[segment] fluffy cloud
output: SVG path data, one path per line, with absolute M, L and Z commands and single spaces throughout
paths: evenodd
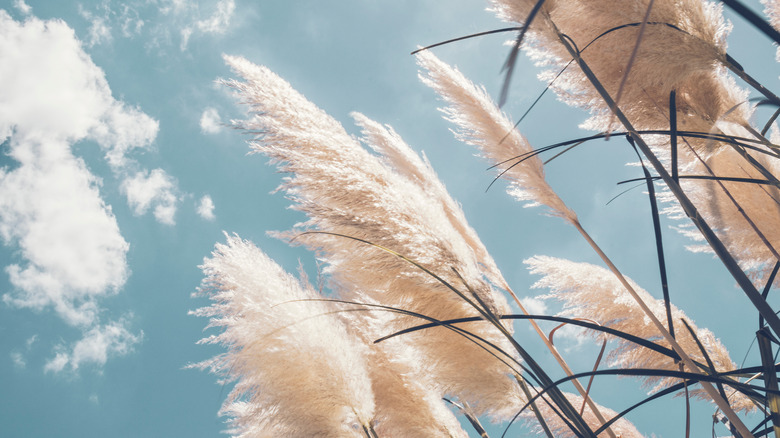
M 4 295 L 2 300 L 11 305 L 41 310 L 52 308 L 65 322 L 80 329 L 85 337 L 69 351 L 63 349 L 46 367 L 53 372 L 69 364 L 75 369 L 82 362 L 103 363 L 109 354 L 123 354 L 139 338 L 130 334 L 123 323 L 101 324 L 99 298 L 118 292 L 129 275 L 126 258 L 128 244 L 123 238 L 111 209 L 100 196 L 101 180 L 90 172 L 84 162 L 73 154 L 71 147 L 76 142 L 87 139 L 95 140 L 101 145 L 112 168 L 119 173 L 125 172 L 132 163 L 125 154 L 132 149 L 147 147 L 157 135 L 158 123 L 140 111 L 114 99 L 104 75 L 83 50 L 72 29 L 60 20 L 43 21 L 30 16 L 24 23 L 17 22 L 0 9 L 0 108 L 0 143 L 7 142 L 9 156 L 17 163 L 12 167 L 0 167 L 0 234 L 6 245 L 16 248 L 19 260 L 5 268 L 14 290 Z
M 28 15 L 32 12 L 32 8 L 27 4 L 26 4 L 24 0 L 15 0 L 14 3 L 14 7 L 18 10 L 23 14 Z
M 42 308 L 52 306 L 61 317 L 71 325 L 89 326 L 97 319 L 96 297 L 117 291 L 125 282 L 128 272 L 125 256 L 128 248 L 110 208 L 100 198 L 97 179 L 90 174 L 83 162 L 72 155 L 66 144 L 51 140 L 45 143 L 16 144 L 14 150 L 21 164 L 17 169 L 0 175 L 0 191 L 4 194 L 0 199 L 0 232 L 5 242 L 17 245 L 26 262 L 5 267 L 11 282 L 17 289 L 15 294 L 3 296 L 5 302 L 21 307 Z
M 176 210 L 177 197 L 174 193 L 175 189 L 174 179 L 161 169 L 155 169 L 150 172 L 142 171 L 127 179 L 122 183 L 122 191 L 126 194 L 129 204 L 136 215 L 143 215 L 150 207 L 154 206 L 154 216 L 159 222 L 170 225 L 175 224 L 174 217 Z
M 75 371 L 83 364 L 93 364 L 99 366 L 103 366 L 111 355 L 123 355 L 131 351 L 134 345 L 141 341 L 143 334 L 134 335 L 127 330 L 125 321 L 118 321 L 106 325 L 93 327 L 85 333 L 83 338 L 76 343 L 72 348 L 61 346 L 54 358 L 47 362 L 43 369 L 47 372 L 60 372 L 69 366 L 70 370 Z
M 210 221 L 215 219 L 214 211 L 215 207 L 212 198 L 208 195 L 204 195 L 200 200 L 197 208 L 197 212 L 199 216 L 206 220 Z
M 202 133 L 207 134 L 215 134 L 221 131 L 222 127 L 221 123 L 221 118 L 216 108 L 209 107 L 204 110 L 202 114 L 199 122 L 200 128 Z

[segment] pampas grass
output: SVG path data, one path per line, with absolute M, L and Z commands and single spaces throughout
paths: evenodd
M 222 327 L 224 331 L 201 342 L 225 345 L 227 353 L 193 366 L 209 369 L 236 383 L 221 412 L 232 417 L 233 433 L 237 436 L 359 436 L 374 418 L 374 401 L 366 361 L 366 346 L 350 336 L 342 322 L 332 314 L 334 307 L 317 299 L 318 295 L 305 279 L 298 280 L 286 272 L 252 244 L 235 236 L 228 236 L 227 243 L 217 245 L 212 257 L 204 261 L 202 268 L 206 276 L 202 291 L 215 302 L 210 306 L 194 311 L 195 316 L 210 317 L 210 326 Z
M 546 291 L 538 298 L 561 302 L 562 310 L 554 315 L 533 315 L 511 286 L 425 155 L 417 154 L 394 129 L 356 112 L 351 115 L 361 134 L 357 138 L 269 69 L 237 56 L 223 57 L 238 79 L 224 81 L 248 111 L 245 119 L 232 121 L 234 127 L 251 134 L 251 152 L 266 155 L 284 176 L 279 189 L 307 219 L 273 236 L 313 251 L 323 266 L 320 291 L 287 273 L 251 243 L 230 235 L 202 265 L 205 277 L 201 291 L 212 303 L 194 312 L 222 331 L 203 340 L 225 347 L 225 353 L 192 366 L 212 370 L 234 386 L 222 409 L 234 436 L 323 436 L 408 437 L 489 435 L 479 420 L 487 418 L 508 428 L 519 417 L 528 430 L 551 437 L 644 436 L 618 410 L 649 409 L 642 404 L 677 390 L 718 406 L 734 436 L 755 437 L 764 423 L 755 417 L 778 418 L 777 387 L 765 335 L 760 357 L 742 370 L 713 331 L 698 326 L 670 300 L 664 284 L 664 301 L 623 274 L 547 180 L 540 155 L 484 89 L 425 49 L 417 54 L 421 81 L 438 93 L 457 139 L 473 147 L 507 183 L 510 196 L 574 227 L 605 267 L 545 255 L 526 259 L 530 274 L 542 276 L 532 287 Z M 776 336 L 779 321 L 766 300 L 780 261 L 780 168 L 777 147 L 755 123 L 756 113 L 740 80 L 774 103 L 775 96 L 741 68 L 725 44 L 730 28 L 719 5 L 701 0 L 643 0 L 620 2 L 573 0 L 490 0 L 493 12 L 527 32 L 516 41 L 543 70 L 541 76 L 566 104 L 587 110 L 590 117 L 582 126 L 625 143 L 639 155 L 648 186 L 656 232 L 646 238 L 657 247 L 661 278 L 667 278 L 656 202 L 664 203 L 663 213 L 694 225 L 683 229 L 719 257 Z M 535 318 L 589 327 L 582 335 L 610 341 L 604 373 L 638 375 L 638 385 L 650 390 L 649 398 L 609 409 L 595 401 L 599 380 L 584 381 L 596 373 L 558 351 L 547 328 Z M 530 342 L 509 321 L 529 321 L 558 366 L 528 352 Z M 776 26 L 777 2 L 764 2 L 771 23 Z M 564 393 L 555 380 L 571 381 L 579 395 Z M 664 184 L 657 199 L 652 174 L 645 161 Z M 780 434 L 780 420 L 770 426 Z M 750 385 L 740 379 L 753 375 Z

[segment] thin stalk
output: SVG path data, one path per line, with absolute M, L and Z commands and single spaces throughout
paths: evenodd
M 707 240 L 749 297 L 776 333 L 780 333 L 780 319 L 762 297 L 715 234 L 701 217 L 695 207 L 671 177 L 643 139 L 639 136 L 631 123 L 615 104 L 611 97 L 598 80 L 590 68 L 569 43 L 553 22 L 549 20 L 563 45 L 578 64 L 583 72 L 608 106 L 618 118 L 647 158 L 675 195 L 688 215 L 702 232 Z M 687 367 L 693 371 L 698 369 L 693 362 L 635 291 L 620 272 L 582 227 L 578 222 L 575 226 L 616 276 L 669 343 L 680 356 Z M 706 382 L 701 382 L 702 387 L 744 437 L 754 437 L 726 401 L 720 396 L 712 385 Z
M 762 362 L 765 369 L 763 375 L 767 389 L 778 390 L 778 384 L 777 375 L 773 368 L 772 351 L 770 338 L 767 334 L 765 328 L 761 328 L 756 334 Z M 767 393 L 767 399 L 774 432 L 776 437 L 780 436 L 780 398 L 775 394 Z
M 567 363 L 539 326 L 537 322 L 531 319 L 530 322 L 534 329 L 563 370 L 569 376 L 573 376 L 574 373 Z M 577 379 L 573 379 L 572 383 L 587 403 L 591 410 L 599 421 L 603 426 L 607 421 L 585 389 Z M 517 296 L 512 290 L 507 288 L 507 290 L 514 300 L 523 314 L 530 315 Z M 609 427 L 606 431 L 611 438 L 618 438 Z
M 687 381 L 683 381 L 684 386 L 685 408 L 686 417 L 685 426 L 685 438 L 690 438 L 691 413 L 690 406 L 690 396 L 689 389 Z M 680 372 L 684 372 L 684 365 L 680 362 L 679 367 Z
M 771 102 L 776 105 L 780 105 L 780 97 L 779 97 L 765 87 L 746 72 L 743 68 L 734 58 L 727 54 L 726 55 L 723 64 L 730 70 L 749 85 L 762 94 Z
M 479 420 L 472 412 L 469 406 L 464 402 L 462 405 L 456 402 L 446 398 L 443 398 L 443 400 L 451 404 L 457 408 L 467 419 L 474 428 L 481 438 L 490 438 L 487 432 L 481 424 Z
M 538 421 L 548 438 L 554 438 L 546 422 L 540 412 L 535 403 L 530 406 L 535 415 Z M 525 395 L 527 400 L 531 400 L 533 397 L 530 392 L 527 384 L 525 380 L 518 376 L 515 377 L 518 383 Z M 502 438 L 506 435 L 508 429 L 511 425 L 511 421 L 502 435 Z
M 669 107 L 670 125 L 670 139 L 671 163 L 672 179 L 679 185 L 678 152 L 677 147 L 677 120 L 676 97 L 676 90 L 672 90 L 670 93 Z

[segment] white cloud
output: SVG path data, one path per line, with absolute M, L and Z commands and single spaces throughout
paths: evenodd
M 181 29 L 180 33 L 181 37 L 180 48 L 181 52 L 186 50 L 189 43 L 189 41 L 193 33 L 193 31 L 191 27 L 186 27 L 182 29 Z
M 79 5 L 79 14 L 90 23 L 88 34 L 89 37 L 87 43 L 90 48 L 100 44 L 111 42 L 113 38 L 111 33 L 111 29 L 109 24 L 110 14 L 110 10 L 107 4 L 103 4 L 102 7 L 104 14 L 99 16 L 83 8 L 83 6 Z
M 129 274 L 126 258 L 128 248 L 111 209 L 100 196 L 101 180 L 90 172 L 82 160 L 74 156 L 71 148 L 75 142 L 91 138 L 100 143 L 113 169 L 121 173 L 134 162 L 125 156 L 129 150 L 150 145 L 157 132 L 157 122 L 141 112 L 114 99 L 102 70 L 93 63 L 70 27 L 60 20 L 43 21 L 32 16 L 20 24 L 0 9 L 0 109 L 0 143 L 8 140 L 10 158 L 18 163 L 13 167 L 0 167 L 0 235 L 4 244 L 15 248 L 18 260 L 5 268 L 14 289 L 3 296 L 3 301 L 14 306 L 44 310 L 51 307 L 66 323 L 81 328 L 84 339 L 76 343 L 71 352 L 61 351 L 45 366 L 48 371 L 62 370 L 69 362 L 74 370 L 82 362 L 102 363 L 109 353 L 123 353 L 136 339 L 122 324 L 100 325 L 100 298 L 115 293 L 124 285 Z M 87 348 L 102 339 L 104 348 Z
M 235 10 L 235 4 L 234 0 L 220 0 L 217 4 L 215 14 L 204 20 L 199 20 L 197 23 L 197 27 L 201 32 L 217 34 L 224 33 L 230 25 L 230 22 Z
M 136 215 L 143 215 L 150 207 L 154 206 L 154 216 L 159 222 L 171 225 L 175 224 L 174 217 L 176 210 L 177 197 L 174 193 L 175 189 L 174 179 L 161 169 L 155 169 L 150 172 L 138 172 L 132 177 L 125 179 L 122 184 L 122 191 L 126 194 L 129 204 Z
M 164 5 L 160 5 L 159 8 L 160 12 L 166 15 L 172 13 L 181 13 L 186 10 L 192 8 L 188 0 L 168 0 Z
M 215 207 L 212 198 L 208 195 L 204 195 L 200 200 L 197 208 L 197 212 L 199 216 L 206 220 L 210 221 L 215 219 L 214 211 Z
M 81 366 L 85 364 L 92 364 L 98 366 L 104 365 L 110 356 L 121 356 L 130 352 L 135 344 L 141 342 L 144 334 L 134 335 L 127 329 L 125 320 L 96 326 L 85 332 L 81 340 L 77 341 L 71 349 L 61 346 L 54 358 L 47 362 L 44 367 L 44 371 L 58 372 L 62 371 L 68 366 L 72 371 L 76 371 Z
M 46 363 L 44 367 L 44 372 L 53 372 L 57 373 L 62 371 L 69 362 L 68 354 L 60 352 L 51 360 Z
M 221 118 L 216 108 L 208 107 L 203 112 L 201 116 L 199 124 L 201 129 L 201 132 L 205 134 L 215 134 L 221 131 L 222 127 L 221 123 Z
M 22 354 L 18 352 L 11 352 L 10 355 L 11 359 L 14 364 L 15 367 L 22 369 L 26 368 L 26 361 Z
M 100 44 L 112 42 L 112 36 L 110 27 L 109 27 L 106 19 L 102 17 L 93 17 L 90 23 L 89 32 L 89 40 L 88 45 L 92 47 Z
M 197 35 L 218 35 L 226 33 L 233 25 L 236 7 L 235 0 L 212 0 L 196 2 L 192 0 L 132 0 L 118 3 L 105 0 L 88 9 L 80 5 L 79 12 L 89 23 L 88 33 L 85 37 L 87 45 L 92 46 L 111 41 L 114 37 L 112 30 L 119 29 L 116 35 L 126 38 L 132 38 L 145 32 L 147 50 L 161 50 L 164 54 L 164 47 L 172 44 L 178 38 L 180 51 L 186 51 L 190 40 Z M 251 5 L 243 5 L 244 8 L 251 8 Z
M 14 3 L 14 7 L 22 13 L 22 14 L 27 15 L 31 14 L 32 10 L 31 6 L 27 5 L 24 0 L 15 0 Z
M 26 340 L 25 344 L 24 355 L 22 352 L 16 351 L 11 352 L 10 355 L 12 361 L 16 367 L 22 369 L 26 368 L 27 362 L 25 355 L 31 351 L 33 345 L 36 341 L 38 337 L 36 334 Z
M 526 309 L 530 314 L 537 315 L 542 315 L 547 314 L 547 308 L 546 304 L 542 299 L 531 297 L 525 297 L 520 299 L 521 302 Z
M 122 35 L 126 38 L 131 38 L 140 34 L 145 24 L 145 20 L 141 19 L 137 10 L 129 5 L 125 4 L 121 6 L 122 9 L 119 17 L 120 27 L 122 31 Z
M 185 51 L 190 39 L 196 31 L 205 34 L 223 34 L 229 29 L 231 21 L 235 11 L 235 0 L 219 0 L 216 5 L 216 9 L 213 14 L 205 19 L 200 20 L 196 20 L 193 24 L 182 27 L 180 32 L 181 36 L 180 50 Z
M 125 256 L 129 246 L 122 236 L 110 208 L 100 198 L 97 179 L 91 175 L 82 161 L 71 154 L 66 144 L 54 141 L 43 144 L 15 145 L 16 156 L 25 155 L 19 169 L 0 175 L 0 192 L 5 193 L 0 199 L 0 233 L 5 241 L 18 246 L 26 263 L 10 265 L 5 269 L 17 291 L 14 295 L 4 295 L 4 301 L 20 307 L 43 308 L 51 305 L 62 318 L 72 325 L 91 325 L 95 319 L 97 310 L 95 298 L 117 291 L 125 282 L 128 272 Z
M 121 102 L 116 102 L 102 114 L 100 123 L 91 130 L 90 136 L 98 142 L 105 152 L 106 160 L 115 172 L 122 172 L 133 166 L 136 162 L 127 157 L 128 153 L 135 149 L 148 148 L 156 137 L 159 127 L 159 123 L 144 113 L 140 109 L 128 106 Z

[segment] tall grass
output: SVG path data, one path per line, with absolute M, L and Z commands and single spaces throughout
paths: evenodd
M 203 341 L 224 345 L 226 353 L 198 364 L 236 383 L 222 409 L 234 436 L 339 436 L 374 437 L 489 436 L 484 419 L 502 425 L 505 435 L 536 433 L 552 437 L 645 437 L 624 415 L 640 415 L 677 394 L 712 404 L 711 417 L 692 418 L 688 407 L 679 413 L 688 423 L 719 422 L 718 431 L 742 437 L 780 436 L 780 400 L 775 365 L 780 321 L 768 300 L 780 263 L 780 148 L 770 135 L 774 119 L 758 120 L 756 105 L 780 108 L 780 99 L 745 70 L 725 45 L 729 29 L 721 5 L 703 0 L 490 0 L 491 9 L 513 26 L 496 31 L 516 33 L 506 64 L 507 76 L 498 103 L 511 99 L 510 82 L 519 51 L 524 51 L 542 67 L 542 78 L 563 102 L 590 112 L 585 127 L 599 134 L 535 149 L 489 94 L 425 48 L 416 52 L 421 80 L 440 96 L 457 138 L 479 150 L 514 198 L 572 226 L 605 267 L 541 255 L 525 260 L 544 300 L 563 302 L 560 314 L 534 314 L 511 287 L 426 158 L 416 153 L 392 128 L 354 112 L 362 137 L 357 139 L 273 72 L 238 56 L 224 59 L 239 79 L 224 82 L 247 108 L 248 117 L 233 124 L 252 135 L 251 150 L 268 156 L 286 175 L 280 188 L 308 220 L 276 236 L 312 250 L 323 263 L 324 291 L 287 273 L 251 243 L 230 235 L 202 265 L 206 277 L 200 291 L 214 302 L 194 312 L 222 330 Z M 657 266 L 649 266 L 663 280 L 657 298 L 623 273 L 545 178 L 543 153 L 561 154 L 580 143 L 609 137 L 635 152 L 649 201 Z M 755 352 L 739 367 L 713 331 L 697 326 L 671 300 L 661 214 L 682 221 L 681 229 L 718 257 L 755 310 L 759 324 Z M 604 375 L 628 376 L 650 392 L 644 400 L 619 400 L 610 410 L 592 396 Z M 602 346 L 595 366 L 558 350 L 552 336 L 563 325 L 587 329 L 580 334 Z M 772 39 L 776 31 L 779 2 L 765 1 L 768 23 L 735 0 L 723 2 Z M 531 325 L 540 340 L 525 339 L 514 332 L 516 321 Z M 540 341 L 557 363 L 545 361 L 528 347 Z M 707 291 L 689 290 L 706 310 Z M 552 330 L 542 320 L 561 324 Z M 678 436 L 689 436 L 689 425 Z

